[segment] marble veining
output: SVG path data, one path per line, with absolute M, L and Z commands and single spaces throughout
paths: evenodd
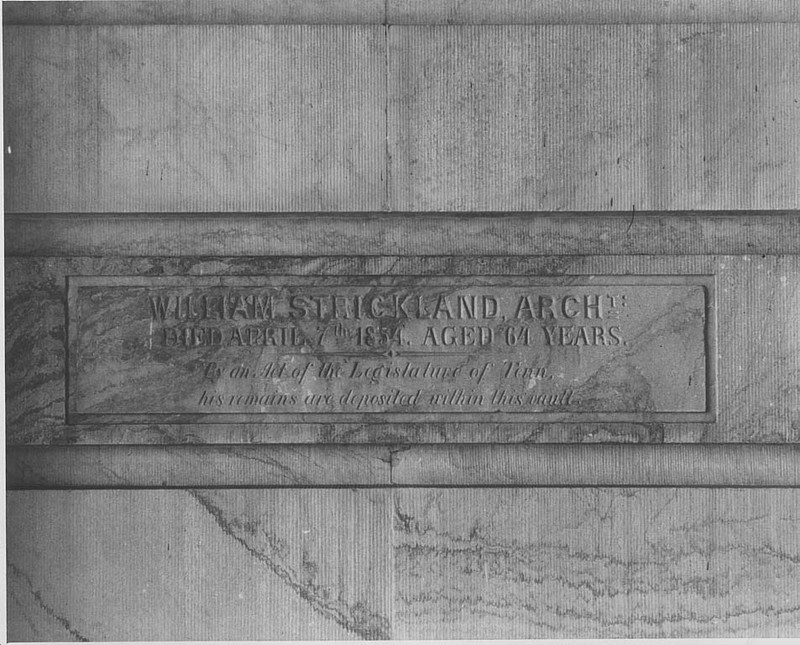
M 732 442 L 741 441 L 794 442 L 800 432 L 800 337 L 791 333 L 793 316 L 800 300 L 798 256 L 636 256 L 382 257 L 267 257 L 255 258 L 195 257 L 169 258 L 10 258 L 6 261 L 7 315 L 6 350 L 9 388 L 6 415 L 9 441 L 13 444 L 124 443 L 170 444 L 181 443 L 266 443 L 555 442 Z M 65 370 L 66 276 L 127 275 L 233 275 L 301 275 L 562 275 L 566 274 L 717 275 L 718 367 L 718 423 L 556 423 L 494 424 L 428 422 L 388 425 L 327 423 L 267 425 L 252 423 L 235 426 L 214 424 L 180 426 L 161 423 L 66 426 L 65 421 Z
M 22 616 L 37 640 L 60 640 L 65 635 L 57 629 L 59 627 L 66 631 L 71 640 L 78 642 L 89 642 L 90 640 L 74 627 L 66 617 L 59 615 L 44 597 L 42 590 L 36 588 L 28 575 L 17 566 L 8 561 L 7 570 L 8 600 L 12 602 L 16 612 Z M 48 619 L 47 627 L 43 627 L 40 618 L 42 611 Z M 54 628 L 55 623 L 55 638 L 49 637 L 51 635 L 43 633 L 43 629 L 48 630 Z
M 274 422 L 451 422 L 464 419 L 484 422 L 701 422 L 715 419 L 715 360 L 706 357 L 716 345 L 714 276 L 572 276 L 568 278 L 443 276 L 431 277 L 211 277 L 70 277 L 68 299 L 69 359 L 68 423 L 139 423 L 155 420 L 179 424 Z
M 357 637 L 373 640 L 389 638 L 391 631 L 388 617 L 376 613 L 362 600 L 351 605 L 346 602 L 341 593 L 319 585 L 316 580 L 319 566 L 304 549 L 299 570 L 293 568 L 287 557 L 288 546 L 259 519 L 230 512 L 212 491 L 189 490 L 189 492 L 206 511 L 211 514 L 222 531 L 235 540 L 258 562 L 267 566 L 288 588 L 310 604 L 320 614 L 336 622 Z
M 401 639 L 625 637 L 793 637 L 800 619 L 800 497 L 794 489 L 578 488 L 410 488 L 391 490 L 188 490 L 12 491 L 9 495 L 8 579 L 11 639 L 31 640 L 268 639 L 272 638 Z
M 190 490 L 17 492 L 9 496 L 9 518 L 15 529 L 8 537 L 9 636 L 10 640 L 81 641 L 324 639 L 388 639 L 391 635 L 391 579 L 390 518 L 382 491 L 238 490 Z M 60 528 L 57 536 L 52 532 L 53 522 Z
M 757 490 L 609 489 L 421 490 L 398 491 L 395 514 L 397 609 L 396 635 L 400 638 L 704 637 L 725 636 L 791 636 L 800 620 L 800 543 L 797 529 L 800 513 L 796 491 Z

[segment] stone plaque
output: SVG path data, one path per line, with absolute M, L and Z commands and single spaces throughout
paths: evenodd
M 461 421 L 536 422 L 678 422 L 715 420 L 714 276 L 520 276 L 382 277 L 206 276 L 202 277 L 72 277 L 68 281 L 69 372 L 67 381 L 68 423 L 179 423 L 456 422 Z

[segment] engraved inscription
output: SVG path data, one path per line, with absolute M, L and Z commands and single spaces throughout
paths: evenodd
M 70 346 L 68 408 L 69 422 L 268 422 L 539 421 L 684 421 L 713 419 L 713 279 L 707 276 L 421 277 L 275 277 L 71 278 L 69 282 Z

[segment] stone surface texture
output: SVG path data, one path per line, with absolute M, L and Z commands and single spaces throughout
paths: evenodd
M 774 0 L 756 3 L 740 0 L 666 0 L 655 3 L 643 3 L 636 0 L 616 0 L 612 2 L 598 2 L 591 0 L 552 0 L 548 2 L 527 2 L 523 0 L 498 0 L 488 3 L 481 0 L 437 0 L 431 3 L 424 0 L 388 0 L 387 5 L 387 21 L 391 24 L 445 24 L 449 25 L 470 24 L 486 25 L 509 24 L 636 24 L 742 22 L 797 22 L 800 18 L 800 9 L 788 0 Z
M 388 494 L 380 490 L 213 490 L 191 489 L 174 491 L 60 491 L 11 493 L 8 498 L 8 560 L 7 569 L 10 640 L 91 641 L 201 640 L 384 639 L 391 635 L 392 588 L 390 507 Z
M 9 636 L 15 640 L 321 639 L 444 638 L 797 636 L 800 497 L 795 489 L 500 489 L 412 489 L 396 491 L 309 490 L 33 491 L 9 493 L 9 524 L 16 527 L 8 541 Z
M 616 0 L 612 3 L 589 0 L 553 0 L 543 3 L 520 0 L 496 0 L 490 3 L 476 0 L 303 0 L 299 2 L 287 0 L 184 0 L 166 3 L 158 0 L 95 0 L 91 2 L 58 1 L 20 2 L 11 0 L 4 3 L 4 21 L 8 24 L 239 24 L 508 24 L 589 24 L 638 23 L 791 22 L 800 20 L 800 10 L 792 0 L 763 0 L 757 3 L 747 0 L 666 0 L 656 3 L 643 3 L 638 0 Z
M 718 256 L 600 256 L 484 257 L 478 262 L 471 257 L 294 258 L 9 258 L 6 267 L 8 337 L 7 342 L 8 386 L 7 425 L 10 444 L 82 443 L 275 443 L 544 442 L 742 442 L 795 443 L 800 435 L 800 388 L 796 387 L 800 369 L 800 348 L 791 323 L 800 304 L 798 255 Z M 519 423 L 437 422 L 402 424 L 327 423 L 266 425 L 261 423 L 176 425 L 166 423 L 97 425 L 65 425 L 65 276 L 70 275 L 210 275 L 464 275 L 717 275 L 718 414 L 716 423 Z
M 654 276 L 488 277 L 464 275 L 344 277 L 237 277 L 212 275 L 199 277 L 69 277 L 68 286 L 67 423 L 202 423 L 439 422 L 470 420 L 485 422 L 706 422 L 716 420 L 716 301 L 714 276 Z
M 800 113 L 797 102 L 800 74 L 798 58 L 785 56 L 800 46 L 799 25 L 605 25 L 518 27 L 496 26 L 395 28 L 389 32 L 389 53 L 397 68 L 390 76 L 391 176 L 401 180 L 390 184 L 392 206 L 399 210 L 632 210 L 710 208 L 794 208 L 800 201 L 798 189 Z
M 363 257 L 367 248 L 370 256 L 491 256 L 686 255 L 796 255 L 800 224 L 796 211 L 616 211 L 597 217 L 598 212 L 535 213 L 467 213 L 329 213 L 323 218 L 313 213 L 254 214 L 135 214 L 6 214 L 6 251 L 9 256 L 70 257 L 152 257 L 201 256 L 226 257 L 299 256 Z
M 381 26 L 305 26 L 192 26 L 12 27 L 4 40 L 5 61 L 6 209 L 13 211 L 172 211 L 367 210 L 383 208 L 385 191 L 385 140 L 374 135 L 385 132 L 385 40 Z
M 596 489 L 405 490 L 397 493 L 394 523 L 395 549 L 395 637 L 403 639 L 444 638 L 594 638 L 796 636 L 800 612 L 798 601 L 798 572 L 800 501 L 797 490 Z
M 798 103 L 800 26 L 795 23 L 750 24 L 394 26 L 369 25 L 9 26 L 6 32 L 6 207 L 13 211 L 79 212 L 412 210 L 504 211 L 795 208 L 798 203 L 800 109 Z
M 6 226 L 6 421 L 12 488 L 7 497 L 7 636 L 14 641 L 604 637 L 760 637 L 800 635 L 800 335 L 796 334 L 800 294 L 800 8 L 791 0 L 552 1 L 390 0 L 179 2 L 4 3 L 4 149 Z M 718 415 L 715 423 L 498 423 L 128 424 L 66 424 L 67 276 L 240 276 L 715 275 Z
M 351 444 L 231 445 L 209 444 L 145 445 L 88 445 L 8 446 L 6 450 L 6 483 L 9 490 L 95 489 L 114 488 L 223 488 L 232 486 L 301 488 L 362 487 L 376 488 L 513 486 L 520 487 L 709 487 L 800 488 L 800 448 L 795 444 L 749 443 L 664 444 L 626 443 L 534 444 L 430 444 L 402 445 Z

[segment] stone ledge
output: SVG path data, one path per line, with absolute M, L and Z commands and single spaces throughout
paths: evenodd
M 135 488 L 233 487 L 237 488 L 260 487 L 296 488 L 321 487 L 377 487 L 390 485 L 390 452 L 388 447 L 368 446 L 345 447 L 335 446 L 218 446 L 183 445 L 179 446 L 94 446 L 88 447 L 66 446 L 51 448 L 7 447 L 7 487 L 20 489 Z
M 7 214 L 5 220 L 5 248 L 7 256 L 87 257 L 190 256 L 234 257 L 276 255 L 301 256 L 414 256 L 486 255 L 497 256 L 576 255 L 690 255 L 795 254 L 800 252 L 800 210 L 778 211 L 744 211 L 505 213 L 429 213 L 243 214 Z
M 800 487 L 800 447 L 781 445 L 594 444 L 565 445 L 546 444 L 540 445 L 496 445 L 334 446 L 330 445 L 296 446 L 117 446 L 7 447 L 7 485 L 9 489 L 114 488 L 237 488 L 260 487 L 284 488 L 427 487 L 724 487 Z

